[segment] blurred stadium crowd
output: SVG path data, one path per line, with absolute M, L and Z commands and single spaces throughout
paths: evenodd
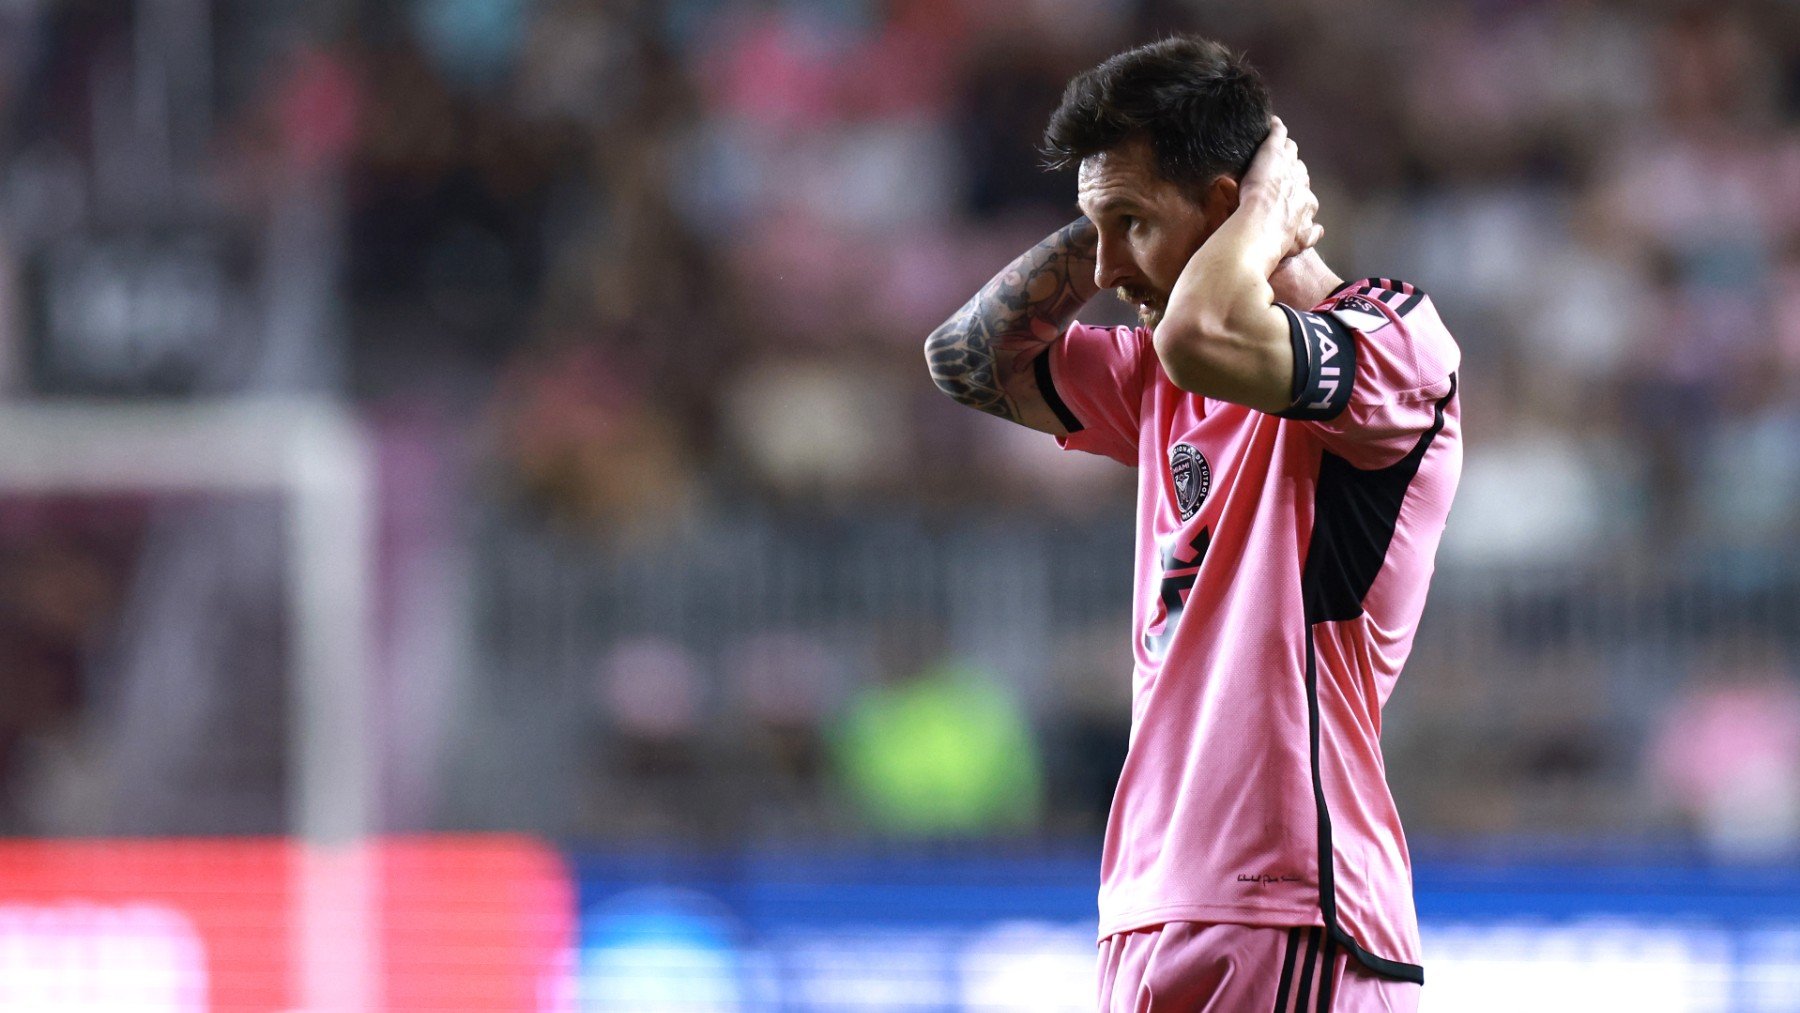
M 1325 258 L 1344 275 L 1400 276 L 1432 292 L 1463 346 L 1468 463 L 1420 643 L 1387 715 L 1389 770 L 1413 834 L 1687 838 L 1754 855 L 1800 843 L 1800 553 L 1800 8 L 1781 3 L 1063 0 L 270 0 L 5 0 L 0 12 L 0 361 L 11 395 L 322 392 L 354 401 L 379 444 L 384 817 L 394 828 L 513 827 L 584 839 L 1093 834 L 1101 825 L 1127 730 L 1131 474 L 942 400 L 917 353 L 923 336 L 1013 255 L 1073 215 L 1073 179 L 1039 171 L 1033 146 L 1068 77 L 1114 51 L 1171 30 L 1198 30 L 1246 50 L 1265 75 L 1321 190 Z M 118 497 L 0 503 L 1 828 L 14 833 L 269 831 L 280 821 L 280 553 L 254 548 L 279 505 L 156 501 Z M 1087 318 L 1123 323 L 1125 308 L 1095 303 Z

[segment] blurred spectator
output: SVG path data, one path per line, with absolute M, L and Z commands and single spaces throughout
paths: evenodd
M 1046 822 L 1057 832 L 1090 835 L 1103 833 L 1126 754 L 1130 735 L 1129 657 L 1120 647 L 1127 625 L 1120 622 L 1097 623 L 1083 634 L 1071 634 L 1064 650 L 1055 658 L 1047 685 L 1034 684 L 1034 689 L 1050 691 L 1059 703 L 1043 737 L 1047 790 Z
M 621 540 L 666 532 L 686 508 L 690 490 L 679 439 L 670 420 L 626 378 L 623 366 L 597 343 L 578 340 L 521 357 L 497 388 L 496 440 L 511 479 L 545 517 L 574 529 Z
M 42 788 L 40 775 L 73 740 L 84 708 L 96 693 L 87 669 L 108 649 L 126 593 L 131 559 L 141 543 L 144 521 L 142 504 L 118 500 L 99 502 L 54 498 L 0 505 L 0 695 L 7 703 L 0 707 L 0 834 L 49 831 L 33 793 Z
M 725 653 L 733 670 L 727 674 L 735 688 L 729 700 L 742 716 L 742 767 L 738 780 L 742 801 L 748 810 L 745 825 L 760 833 L 804 826 L 815 832 L 829 825 L 826 809 L 830 759 L 826 730 L 844 708 L 849 679 L 844 661 L 820 639 L 797 633 L 765 633 L 732 645 Z
M 900 478 L 907 470 L 906 447 L 897 443 L 901 418 L 894 386 L 855 370 L 823 362 L 767 362 L 749 366 L 721 396 L 728 426 L 743 452 L 744 465 L 767 481 L 771 489 L 797 498 L 824 493 L 838 499 Z
M 1569 544 L 1600 548 L 1623 535 L 1617 488 L 1608 488 L 1635 476 L 1619 473 L 1618 459 L 1607 460 L 1602 447 L 1586 444 L 1561 429 L 1521 425 L 1522 432 L 1489 434 L 1484 449 L 1466 462 L 1456 514 L 1441 548 L 1448 559 L 1479 565 L 1542 563 L 1564 558 Z
M 1670 701 L 1651 746 L 1650 760 L 1656 784 L 1711 852 L 1730 860 L 1760 860 L 1790 856 L 1800 847 L 1800 683 L 1789 668 L 1765 657 L 1714 663 Z
M 837 752 L 843 780 L 873 831 L 886 835 L 906 837 L 954 837 L 1029 829 L 1040 814 L 1042 778 L 1037 746 L 1018 703 L 981 670 L 955 663 L 939 663 L 889 684 L 868 689 L 855 701 L 837 733 Z
M 703 688 L 697 660 L 680 645 L 656 639 L 641 639 L 620 644 L 603 660 L 596 701 L 603 719 L 604 750 L 603 777 L 612 776 L 623 789 L 595 805 L 608 837 L 657 837 L 668 839 L 703 837 L 716 821 L 705 753 Z

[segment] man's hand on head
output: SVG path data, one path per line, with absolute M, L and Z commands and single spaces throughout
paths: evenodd
M 1286 315 L 1275 303 L 1309 306 L 1330 289 L 1331 274 L 1312 250 L 1324 231 L 1314 220 L 1318 205 L 1306 168 L 1282 122 L 1272 118 L 1270 130 L 1238 184 L 1237 206 L 1191 257 L 1171 295 L 1167 313 L 1155 333 L 1158 356 L 1168 377 L 1184 390 L 1270 412 L 1285 410 L 1293 401 L 1294 354 Z
M 1240 184 L 1238 213 L 1253 217 L 1265 234 L 1279 243 L 1278 265 L 1313 248 L 1323 235 L 1323 227 L 1314 220 L 1320 204 L 1311 188 L 1309 172 L 1283 122 L 1278 118 L 1272 118 L 1270 132 L 1260 146 Z

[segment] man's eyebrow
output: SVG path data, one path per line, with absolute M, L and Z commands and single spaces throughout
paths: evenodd
M 1111 212 L 1130 212 L 1140 210 L 1139 205 L 1129 197 L 1106 197 L 1096 201 L 1086 213 L 1091 216 L 1105 214 Z

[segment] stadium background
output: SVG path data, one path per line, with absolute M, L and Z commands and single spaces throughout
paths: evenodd
M 1416 852 L 1431 1009 L 1800 1010 L 1800 47 L 1800 9 L 1789 3 L 1058 0 L 5 0 L 0 3 L 0 374 L 10 443 L 33 422 L 79 489 L 0 474 L 0 926 L 0 1008 L 534 1008 L 611 1010 L 1080 1009 L 1089 997 L 1098 837 L 1126 734 L 1131 475 L 945 401 L 923 372 L 921 338 L 1011 256 L 1072 216 L 1072 179 L 1038 172 L 1032 146 L 1068 75 L 1162 31 L 1199 30 L 1250 51 L 1321 190 L 1326 258 L 1342 271 L 1400 276 L 1432 292 L 1465 349 L 1467 466 L 1418 644 L 1383 727 L 1391 779 Z M 307 406 L 348 420 L 368 486 L 364 604 L 332 644 L 361 658 L 347 683 L 302 670 L 295 494 L 146 481 L 247 453 L 230 422 L 200 427 L 136 463 L 107 458 L 121 404 L 197 417 L 222 404 Z M 297 788 L 296 757 L 366 756 L 368 803 L 326 775 Z M 342 789 L 353 825 L 313 821 L 306 801 Z M 358 721 L 296 718 L 321 697 Z

